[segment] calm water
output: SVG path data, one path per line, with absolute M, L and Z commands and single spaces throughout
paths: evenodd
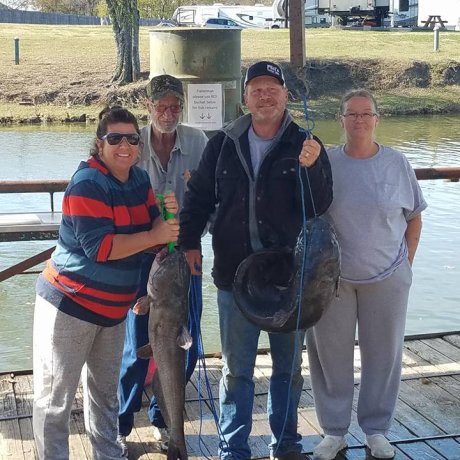
M 424 226 L 421 241 L 414 265 L 414 283 L 411 291 L 408 318 L 406 330 L 407 334 L 460 330 L 460 266 L 458 252 L 460 245 L 460 229 L 458 212 L 460 200 L 460 184 L 439 181 L 420 181 L 429 207 L 423 214 Z M 82 159 L 86 159 L 95 128 L 82 126 L 42 126 L 28 127 L 0 128 L 0 142 L 2 152 L 0 172 L 0 180 L 53 179 L 68 179 Z M 460 166 L 460 116 L 394 118 L 382 120 L 378 133 L 378 140 L 405 153 L 414 167 Z M 32 368 L 31 356 L 32 328 L 35 275 L 25 275 L 12 278 L 0 284 L 0 371 Z M 203 338 L 206 352 L 219 351 L 217 312 L 214 288 L 209 274 L 212 262 L 212 256 L 209 237 L 204 240 L 204 310 L 202 326 Z M 0 195 L 0 212 L 32 212 L 49 210 L 49 198 L 47 194 Z M 53 242 L 27 242 L 23 243 L 0 243 L 0 271 L 51 246 Z M 334 121 L 319 121 L 314 132 L 328 145 L 340 143 L 341 131 Z M 264 334 L 260 345 L 265 346 L 268 340 Z M 62 197 L 57 195 L 54 200 L 58 207 Z

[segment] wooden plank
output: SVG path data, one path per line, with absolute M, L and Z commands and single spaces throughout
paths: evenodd
M 440 439 L 436 440 L 426 441 L 429 446 L 443 457 L 439 458 L 444 458 L 450 460 L 460 460 L 460 444 L 455 441 L 454 439 L 450 438 Z
M 412 460 L 431 460 L 435 459 L 438 460 L 442 460 L 446 458 L 434 450 L 427 444 L 421 441 L 417 442 L 405 443 L 399 443 L 398 448 Z M 447 460 L 453 460 L 452 458 Z
M 217 452 L 219 447 L 219 438 L 217 434 L 217 429 L 212 415 L 207 404 L 202 403 L 201 411 L 198 403 L 186 403 L 185 410 L 187 421 L 184 427 L 188 448 L 195 457 L 203 457 L 201 450 L 203 450 L 206 456 L 217 456 Z
M 396 440 L 405 438 L 407 439 L 421 437 L 442 435 L 446 433 L 439 427 L 433 423 L 416 410 L 400 396 L 395 411 L 395 419 L 409 431 L 409 434 L 398 436 L 391 428 L 391 435 L 390 439 Z
M 422 340 L 421 342 L 435 350 L 441 355 L 445 356 L 450 361 L 457 363 L 460 371 L 460 351 L 457 347 L 446 341 L 441 338 L 434 338 L 427 340 Z
M 76 411 L 71 414 L 69 426 L 69 458 L 75 460 L 92 459 L 92 448 L 86 434 L 84 424 L 84 416 L 82 411 Z
M 20 460 L 21 459 L 25 459 L 22 443 L 20 426 L 17 418 L 3 421 L 0 422 L 0 451 L 1 453 L 5 452 L 8 457 Z M 17 412 L 16 401 L 14 387 L 17 382 L 16 378 L 13 376 L 5 375 L 0 380 L 0 412 L 3 417 L 13 417 L 18 415 Z
M 429 379 L 437 385 L 450 394 L 454 401 L 458 404 L 460 403 L 460 377 L 456 378 L 444 376 L 440 377 L 433 377 Z M 460 433 L 460 425 L 458 431 Z
M 445 433 L 453 433 L 457 432 L 460 425 L 460 404 L 452 404 L 452 400 L 449 394 L 439 387 L 431 384 L 424 384 L 419 381 L 407 381 L 401 383 L 400 392 L 400 398 L 404 401 L 420 414 L 430 421 Z
M 314 406 L 313 398 L 310 391 L 303 391 L 301 395 L 298 414 L 299 426 L 299 432 L 302 436 L 302 441 L 303 452 L 312 452 L 314 448 L 322 440 L 322 436 L 320 436 L 321 431 Z
M 443 337 L 444 340 L 455 346 L 459 349 L 459 353 L 460 351 L 460 335 L 449 335 Z
M 428 375 L 438 374 L 439 370 L 433 365 L 412 351 L 406 348 L 403 353 L 402 362 L 402 381 L 411 378 L 419 378 Z
M 31 375 L 25 375 L 21 376 L 16 376 L 17 382 L 18 382 L 15 389 L 15 394 L 18 410 L 18 414 L 29 416 L 26 418 L 19 419 L 19 424 L 22 442 L 22 449 L 24 454 L 27 459 L 38 459 L 38 455 L 35 444 L 33 432 L 32 416 L 33 410 L 33 381 Z
M 415 341 L 411 341 L 406 343 L 406 347 L 411 351 L 430 363 L 435 367 L 437 371 L 444 372 L 457 372 L 460 370 L 460 366 L 458 362 L 454 362 L 444 355 L 428 345 L 423 341 L 417 340 Z
M 134 425 L 133 429 L 127 439 L 127 445 L 130 458 L 149 460 L 164 458 L 159 443 L 154 440 L 153 435 L 153 428 L 147 414 L 146 410 L 143 409 L 135 414 Z

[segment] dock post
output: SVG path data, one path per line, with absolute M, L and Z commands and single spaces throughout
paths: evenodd
M 14 37 L 15 49 L 15 64 L 18 65 L 19 63 L 19 37 L 15 36 L 17 37 Z
M 438 24 L 436 24 L 433 29 L 434 35 L 434 40 L 433 47 L 434 51 L 439 51 L 439 47 L 440 35 L 439 31 L 440 29 L 440 25 Z

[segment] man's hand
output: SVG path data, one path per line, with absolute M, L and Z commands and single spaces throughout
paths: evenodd
M 185 251 L 185 256 L 190 269 L 192 275 L 201 275 L 202 273 L 202 258 L 201 251 L 198 249 L 191 249 Z
M 301 166 L 308 167 L 312 166 L 316 161 L 321 151 L 321 147 L 319 143 L 315 139 L 311 138 L 307 138 L 303 143 L 303 146 L 299 156 L 299 161 Z

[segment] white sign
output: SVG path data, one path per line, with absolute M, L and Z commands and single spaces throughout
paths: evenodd
M 223 101 L 222 84 L 188 84 L 187 91 L 188 95 L 187 106 L 188 106 L 187 113 L 188 115 L 187 124 L 194 127 L 207 130 L 216 130 L 222 128 L 223 122 Z

